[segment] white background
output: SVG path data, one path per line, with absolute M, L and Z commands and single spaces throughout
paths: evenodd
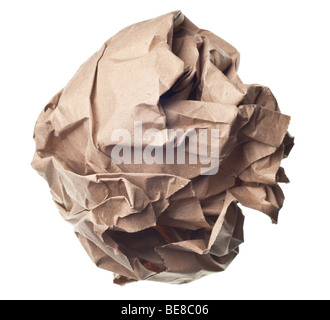
M 106 1 L 96 0 L 18 1 L 0 1 L 0 58 L 1 150 L 0 195 L 1 199 L 0 234 L 0 299 L 246 299 L 329 299 L 330 273 L 330 212 L 328 202 L 330 198 L 329 177 L 330 83 L 329 1 L 286 1 L 221 1 L 177 1 Z M 244 83 L 259 83 L 269 86 L 277 98 L 283 113 L 292 115 L 290 131 L 296 138 L 296 145 L 291 154 L 283 163 L 292 184 L 283 186 L 286 201 L 280 215 L 279 226 L 272 225 L 269 218 L 258 212 L 246 209 L 245 242 L 241 247 L 241 253 L 226 272 L 210 276 L 188 285 L 178 286 L 149 282 L 141 282 L 121 287 L 112 284 L 112 274 L 95 267 L 74 235 L 72 226 L 63 221 L 52 202 L 47 183 L 29 166 L 34 152 L 33 128 L 38 115 L 53 95 L 66 85 L 81 64 L 102 46 L 104 42 L 122 28 L 133 23 L 158 16 L 179 9 L 200 28 L 209 29 L 235 46 L 242 53 L 239 74 Z

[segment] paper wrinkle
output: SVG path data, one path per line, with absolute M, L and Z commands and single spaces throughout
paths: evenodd
M 270 89 L 259 84 L 245 85 L 237 75 L 240 58 L 239 52 L 230 44 L 209 31 L 200 29 L 179 11 L 177 11 L 127 27 L 111 38 L 89 59 L 80 68 L 64 89 L 54 96 L 41 113 L 35 127 L 36 150 L 32 165 L 48 183 L 54 200 L 63 218 L 74 225 L 75 233 L 91 259 L 99 267 L 115 273 L 114 282 L 121 285 L 140 280 L 150 280 L 177 284 L 190 282 L 212 273 L 225 270 L 239 252 L 239 245 L 244 242 L 243 230 L 244 216 L 238 204 L 266 213 L 275 224 L 284 201 L 284 196 L 278 182 L 289 182 L 280 161 L 289 155 L 295 140 L 288 132 L 290 117 L 281 113 L 277 102 Z M 187 132 L 204 129 L 219 129 L 218 173 L 211 175 L 201 175 L 202 164 L 191 165 L 169 164 L 116 164 L 112 158 L 112 151 L 116 144 L 111 138 L 116 129 L 126 129 L 133 137 L 136 121 L 143 122 L 143 132 L 158 129 L 163 140 L 154 140 L 150 145 L 165 148 L 170 141 L 177 149 L 179 144 L 177 139 L 168 135 L 168 129 L 182 129 Z M 210 149 L 212 140 L 208 140 L 203 146 Z M 143 147 L 148 146 L 150 142 L 142 142 Z M 195 156 L 202 156 L 198 148 Z

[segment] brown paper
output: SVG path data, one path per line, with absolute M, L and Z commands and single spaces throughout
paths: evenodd
M 276 100 L 268 88 L 258 85 L 243 85 L 237 74 L 239 54 L 235 48 L 209 31 L 199 29 L 179 11 L 127 27 L 113 37 L 81 67 L 66 87 L 53 98 L 40 115 L 35 128 L 36 151 L 32 165 L 48 182 L 55 202 L 63 218 L 74 225 L 75 233 L 95 264 L 115 273 L 115 283 L 122 284 L 139 280 L 150 280 L 174 283 L 186 283 L 212 273 L 225 270 L 238 253 L 240 245 L 243 241 L 243 214 L 237 203 L 266 213 L 275 224 L 285 198 L 277 182 L 289 182 L 279 162 L 290 153 L 294 139 L 286 132 L 291 118 L 281 113 Z M 110 139 L 119 128 L 137 137 L 136 125 L 143 122 L 143 132 L 156 129 L 165 140 L 154 140 L 152 145 L 161 149 L 170 141 L 167 130 L 180 128 L 186 132 L 199 129 L 216 130 L 220 132 L 215 149 L 210 138 L 205 144 L 208 150 L 220 150 L 213 160 L 217 161 L 218 169 L 214 174 L 202 174 L 203 163 L 188 164 L 170 163 L 117 163 L 112 156 L 117 144 Z M 184 145 L 184 153 L 201 156 L 200 149 L 194 154 Z M 149 145 L 143 141 L 134 151 L 143 150 Z M 177 150 L 179 146 L 178 140 L 173 138 L 172 142 Z M 139 155 L 134 152 L 134 161 Z

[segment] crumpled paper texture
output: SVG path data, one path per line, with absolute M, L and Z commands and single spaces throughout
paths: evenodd
M 199 29 L 180 12 L 173 12 L 157 18 L 127 27 L 114 36 L 81 67 L 69 83 L 45 107 L 36 124 L 35 131 L 36 150 L 32 165 L 47 180 L 54 200 L 63 218 L 74 225 L 76 235 L 95 264 L 115 274 L 115 283 L 122 285 L 132 281 L 149 280 L 180 284 L 189 282 L 209 274 L 225 270 L 239 252 L 239 246 L 243 241 L 243 229 L 244 217 L 238 204 L 266 213 L 275 224 L 285 198 L 278 183 L 289 181 L 280 165 L 282 159 L 287 157 L 293 145 L 293 139 L 288 132 L 290 117 L 281 113 L 276 100 L 269 89 L 260 85 L 244 85 L 238 76 L 239 54 L 234 47 L 209 31 Z M 219 129 L 221 133 L 219 141 L 219 172 L 214 175 L 201 175 L 200 166 L 178 165 L 115 164 L 111 157 L 112 144 L 109 139 L 114 130 L 123 128 L 133 132 L 133 121 L 143 121 L 144 129 L 156 128 L 161 131 L 171 128 L 196 129 L 200 128 Z

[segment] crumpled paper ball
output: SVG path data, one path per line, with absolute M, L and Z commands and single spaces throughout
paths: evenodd
M 289 181 L 280 165 L 281 160 L 288 155 L 293 145 L 293 139 L 288 132 L 290 117 L 281 113 L 275 98 L 269 89 L 260 85 L 244 85 L 238 76 L 239 54 L 234 47 L 209 31 L 199 29 L 180 12 L 173 12 L 163 16 L 127 27 L 114 36 L 81 67 L 71 81 L 46 106 L 36 123 L 35 132 L 36 150 L 32 165 L 47 180 L 54 200 L 63 218 L 74 225 L 75 233 L 90 257 L 97 266 L 113 272 L 115 276 L 114 282 L 122 285 L 132 281 L 149 280 L 180 284 L 192 281 L 209 274 L 225 270 L 239 252 L 239 246 L 243 241 L 243 227 L 244 217 L 238 204 L 266 213 L 275 224 L 285 198 L 278 183 Z

